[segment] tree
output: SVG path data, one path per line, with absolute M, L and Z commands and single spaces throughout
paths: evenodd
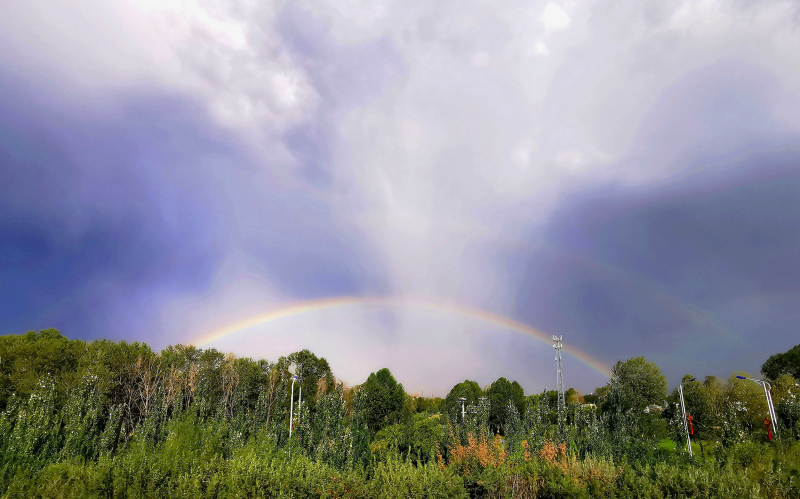
M 795 346 L 786 352 L 773 355 L 768 358 L 761 368 L 762 373 L 771 380 L 777 380 L 781 375 L 788 374 L 796 379 L 800 378 L 800 344 Z
M 451 418 L 453 414 L 460 414 L 461 406 L 459 398 L 463 397 L 467 399 L 465 405 L 476 404 L 479 398 L 484 395 L 483 391 L 480 387 L 477 382 L 470 380 L 467 380 L 454 386 L 445 398 L 445 411 Z
M 508 407 L 509 401 L 513 404 L 519 414 L 525 414 L 525 402 L 524 391 L 517 381 L 509 382 L 506 378 L 502 377 L 492 383 L 487 391 L 487 395 L 490 404 L 489 425 L 493 432 L 499 432 L 503 433 L 508 417 Z
M 644 357 L 640 356 L 623 361 L 618 361 L 612 369 L 612 376 L 610 380 L 608 394 L 605 398 L 604 409 L 619 412 L 626 412 L 630 410 L 641 412 L 649 405 L 663 402 L 667 396 L 667 380 L 655 363 L 648 362 Z
M 581 404 L 585 403 L 585 397 L 578 391 L 573 388 L 569 388 L 565 394 L 566 404 L 576 403 L 580 403 Z
M 4 409 L 10 394 L 14 393 L 23 398 L 29 396 L 43 378 L 50 377 L 57 382 L 57 389 L 62 396 L 75 381 L 75 371 L 77 367 L 80 349 L 85 343 L 77 341 L 70 341 L 56 329 L 45 329 L 38 332 L 30 331 L 23 335 L 9 335 L 0 337 L 0 410 Z
M 392 375 L 388 368 L 383 368 L 375 373 L 371 373 L 367 380 L 360 388 L 356 396 L 356 410 L 360 412 L 368 429 L 373 435 L 384 428 L 401 422 L 404 418 L 405 398 L 405 392 L 402 384 L 398 383 Z
M 306 349 L 290 354 L 285 360 L 285 364 L 287 368 L 291 364 L 296 365 L 296 373 L 301 379 L 300 385 L 303 389 L 303 394 L 304 405 L 307 401 L 310 408 L 313 408 L 317 395 L 318 388 L 324 385 L 326 393 L 332 391 L 335 386 L 335 380 L 330 367 L 326 359 L 318 357 L 308 350 Z M 320 380 L 324 380 L 324 383 L 320 384 Z M 299 397 L 299 390 L 297 390 L 297 397 Z

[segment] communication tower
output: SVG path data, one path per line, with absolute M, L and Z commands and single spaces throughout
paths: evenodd
M 561 358 L 561 349 L 563 348 L 562 341 L 562 336 L 557 336 L 553 335 L 552 338 L 554 342 L 553 348 L 557 351 L 557 355 L 555 359 L 557 362 L 557 381 L 558 403 L 558 415 L 560 420 L 565 414 L 565 400 L 563 380 Z

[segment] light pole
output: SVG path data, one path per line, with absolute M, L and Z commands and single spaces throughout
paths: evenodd
M 745 380 L 749 380 L 761 385 L 763 387 L 768 407 L 768 413 L 772 424 L 772 428 L 774 432 L 777 438 L 777 419 L 775 414 L 774 407 L 771 395 L 771 385 L 767 381 L 763 380 L 758 380 L 741 376 L 736 376 L 736 378 Z
M 298 377 L 299 376 L 295 375 L 293 376 L 292 377 L 292 382 L 290 396 L 290 416 L 289 437 L 291 438 L 292 433 L 293 413 L 293 390 L 294 384 Z
M 686 434 L 687 443 L 687 447 L 689 451 L 690 457 L 693 458 L 693 454 L 691 446 L 691 442 L 689 430 L 687 422 L 687 415 L 685 407 L 684 397 L 683 390 L 683 382 L 678 387 L 682 412 L 682 418 L 684 430 Z M 685 383 L 696 381 L 697 378 L 693 378 Z
M 465 421 L 465 403 L 467 399 L 465 397 L 461 397 L 458 399 L 461 403 L 462 413 L 462 423 L 466 422 Z

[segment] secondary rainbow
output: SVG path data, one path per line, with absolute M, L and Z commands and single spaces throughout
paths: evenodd
M 207 333 L 192 340 L 195 345 L 202 346 L 240 331 L 283 318 L 321 310 L 355 305 L 370 306 L 407 307 L 442 312 L 483 321 L 514 331 L 529 335 L 549 345 L 551 341 L 551 336 L 523 323 L 489 311 L 437 299 L 426 299 L 402 297 L 368 297 L 346 296 L 303 301 L 282 306 L 261 314 L 250 317 Z M 572 346 L 565 345 L 563 351 L 607 377 L 611 377 L 611 368 L 603 362 Z

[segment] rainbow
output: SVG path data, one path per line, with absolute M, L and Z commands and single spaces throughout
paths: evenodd
M 347 296 L 310 300 L 284 305 L 264 313 L 250 317 L 215 330 L 194 339 L 190 342 L 200 347 L 243 330 L 280 319 L 306 313 L 327 309 L 356 305 L 396 307 L 406 307 L 441 312 L 478 320 L 531 336 L 549 345 L 552 341 L 550 336 L 541 331 L 520 322 L 498 314 L 477 308 L 435 299 L 419 299 L 404 297 L 367 297 Z M 563 351 L 607 377 L 611 377 L 611 369 L 607 364 L 574 347 L 565 345 Z

